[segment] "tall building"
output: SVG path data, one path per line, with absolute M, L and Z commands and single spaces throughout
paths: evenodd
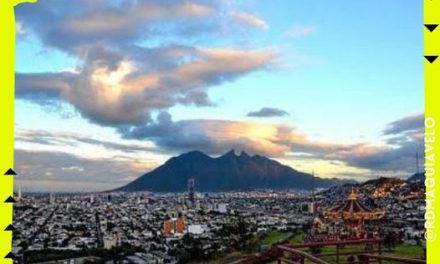
M 90 196 L 90 203 L 93 204 L 94 202 L 94 197 L 92 193 Z
M 179 233 L 183 234 L 185 231 L 185 223 L 184 219 L 182 215 L 179 215 L 179 216 L 176 221 L 175 228 L 175 233 Z
M 195 179 L 193 178 L 189 178 L 187 184 L 188 184 L 187 188 L 188 186 L 188 197 L 189 203 L 190 201 L 193 205 L 195 201 L 194 193 Z
M 310 202 L 308 205 L 308 213 L 313 214 L 315 214 L 316 210 L 316 206 L 317 207 L 315 202 Z
M 54 193 L 51 192 L 49 197 L 49 201 L 51 204 L 55 202 L 55 197 Z
M 419 156 L 417 151 L 416 154 L 416 174 L 419 174 Z
M 172 234 L 173 230 L 173 224 L 171 219 L 168 219 L 164 221 L 163 226 L 163 232 L 164 236 L 170 236 Z
M 107 235 L 103 237 L 104 248 L 106 249 L 110 249 L 114 247 L 120 246 L 121 244 L 121 238 L 119 234 L 110 234 L 112 235 Z
M 18 198 L 20 201 L 22 197 L 22 193 L 21 184 L 19 184 L 18 193 Z

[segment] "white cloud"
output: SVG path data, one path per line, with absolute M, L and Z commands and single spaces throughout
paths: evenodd
M 113 50 L 99 46 L 83 47 L 85 66 L 74 73 L 70 72 L 31 74 L 17 74 L 17 98 L 23 98 L 34 102 L 46 104 L 51 100 L 63 100 L 71 104 L 85 117 L 96 123 L 113 126 L 126 125 L 137 125 L 149 122 L 152 112 L 167 109 L 177 104 L 192 104 L 198 106 L 209 106 L 213 105 L 207 94 L 207 90 L 211 87 L 240 77 L 252 72 L 265 69 L 275 62 L 277 54 L 269 50 L 247 50 L 223 48 L 176 48 L 172 47 L 152 49 L 140 48 L 125 51 Z M 179 59 L 174 56 L 176 52 L 182 55 Z
M 288 29 L 284 34 L 285 37 L 290 38 L 302 38 L 307 37 L 314 33 L 316 29 L 316 27 L 315 26 L 305 25 L 295 25 Z
M 20 21 L 16 21 L 16 32 L 17 36 L 22 37 L 20 36 L 25 36 L 27 33 L 23 25 Z
M 232 18 L 236 21 L 244 25 L 256 28 L 263 30 L 265 30 L 269 29 L 269 25 L 268 22 L 261 18 L 253 14 L 242 12 L 232 13 Z

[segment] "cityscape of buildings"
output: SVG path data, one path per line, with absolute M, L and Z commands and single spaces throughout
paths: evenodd
M 260 252 L 272 246 L 254 242 L 256 239 L 272 232 L 304 232 L 306 240 L 317 220 L 325 221 L 322 213 L 338 204 L 343 203 L 353 186 L 338 186 L 325 190 L 313 192 L 286 191 L 278 192 L 266 190 L 245 192 L 209 193 L 196 192 L 194 180 L 188 179 L 188 192 L 162 194 L 146 192 L 126 193 L 122 192 L 79 194 L 37 194 L 22 194 L 21 186 L 16 196 L 17 201 L 14 206 L 14 223 L 13 252 L 17 257 L 17 263 L 108 263 L 118 260 L 122 263 L 205 263 L 201 260 L 213 259 L 237 250 L 246 250 L 246 252 Z M 424 225 L 423 183 L 386 179 L 367 183 L 359 187 L 359 199 L 369 206 L 383 209 L 385 217 L 373 226 L 377 232 L 398 234 L 400 242 L 410 245 L 423 245 Z M 70 262 L 49 262 L 57 259 L 69 259 Z

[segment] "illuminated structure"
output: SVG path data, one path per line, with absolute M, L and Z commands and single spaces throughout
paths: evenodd
M 342 219 L 344 221 L 345 229 L 348 231 L 354 231 L 357 236 L 359 236 L 365 233 L 364 228 L 365 221 L 369 221 L 378 220 L 384 217 L 385 212 L 382 210 L 368 208 L 359 201 L 359 195 L 353 188 L 344 204 L 335 207 L 323 213 L 327 219 L 336 220 Z

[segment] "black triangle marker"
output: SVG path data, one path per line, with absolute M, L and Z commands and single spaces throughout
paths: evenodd
M 6 175 L 17 175 L 15 171 L 11 168 L 10 168 L 3 174 Z
M 10 252 L 3 258 L 7 258 L 14 259 L 17 257 L 11 252 Z
M 437 28 L 438 24 L 424 24 L 425 27 L 431 32 L 432 32 Z
M 424 56 L 426 60 L 427 60 L 431 63 L 432 63 L 439 57 L 437 56 Z
M 15 203 L 16 202 L 14 198 L 11 196 L 10 196 L 3 202 L 8 203 Z
M 12 224 L 8 225 L 4 230 L 5 231 L 15 231 L 16 230 L 13 226 Z

